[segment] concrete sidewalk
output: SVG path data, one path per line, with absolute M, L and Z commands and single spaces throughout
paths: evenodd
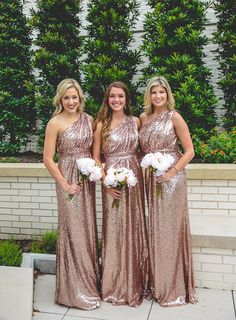
M 103 302 L 101 307 L 92 311 L 85 311 L 73 308 L 68 308 L 54 304 L 55 279 L 55 275 L 40 275 L 36 280 L 34 292 L 34 313 L 33 320 L 117 320 L 235 320 L 236 318 L 235 304 L 236 298 L 236 291 L 231 291 L 211 289 L 197 289 L 197 294 L 200 301 L 195 305 L 188 305 L 180 307 L 168 308 L 161 308 L 156 302 L 144 300 L 141 306 L 137 308 L 133 308 L 126 306 L 113 306 L 109 303 L 105 303 Z

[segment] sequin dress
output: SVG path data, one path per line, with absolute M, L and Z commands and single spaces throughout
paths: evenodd
M 141 304 L 147 284 L 148 262 L 148 251 L 144 209 L 144 189 L 141 171 L 136 153 L 138 142 L 138 132 L 135 120 L 130 116 L 125 119 L 119 126 L 111 130 L 108 139 L 108 144 L 104 147 L 105 163 L 105 171 L 112 167 L 117 168 L 124 167 L 132 169 L 138 179 L 138 183 L 133 187 L 123 190 L 118 208 L 112 208 L 113 199 L 107 192 L 105 186 L 103 190 L 103 228 L 102 232 L 103 236 L 103 261 L 102 284 L 102 299 L 116 305 L 122 305 L 126 304 L 136 307 Z
M 145 177 L 146 192 L 149 212 L 148 234 L 150 261 L 150 286 L 153 297 L 158 301 L 160 305 L 165 307 L 183 305 L 189 302 L 194 304 L 198 301 L 195 293 L 192 264 L 191 247 L 187 197 L 187 187 L 185 170 L 179 171 L 170 181 L 159 184 L 156 183 L 156 178 L 151 170 L 146 170 Z M 151 120 L 142 126 L 139 134 L 141 147 L 145 154 L 156 152 L 162 152 L 171 154 L 174 158 L 176 163 L 181 156 L 181 154 L 178 149 L 177 138 L 173 124 L 171 119 L 174 111 L 167 111 L 158 116 L 153 115 Z
M 58 207 L 58 229 L 57 254 L 56 265 L 57 269 L 56 278 L 56 295 L 55 299 L 56 303 L 68 306 L 88 310 L 96 309 L 100 304 L 100 297 L 97 289 L 98 275 L 97 242 L 97 232 L 95 206 L 95 185 L 85 180 L 82 183 L 81 193 L 74 196 L 72 200 L 68 200 L 68 195 L 58 184 L 56 187 Z M 58 166 L 63 175 L 69 183 L 78 183 L 78 173 L 76 163 L 76 159 L 86 157 L 91 157 L 91 147 L 93 136 L 91 117 L 84 113 L 82 113 L 78 121 L 74 123 L 64 132 L 58 135 L 57 143 L 57 147 L 59 155 L 59 161 Z

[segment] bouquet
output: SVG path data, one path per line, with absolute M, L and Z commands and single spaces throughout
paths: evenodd
M 107 174 L 104 180 L 104 185 L 109 188 L 110 187 L 117 188 L 115 189 L 120 190 L 127 185 L 129 187 L 135 186 L 136 185 L 138 181 L 136 177 L 135 176 L 133 171 L 123 167 L 116 169 L 112 167 L 108 169 Z M 117 209 L 119 206 L 119 199 L 114 199 L 112 204 L 112 208 L 116 207 Z
M 76 161 L 78 169 L 79 185 L 81 185 L 81 183 L 80 181 L 87 179 L 90 181 L 96 182 L 97 181 L 102 177 L 102 169 L 98 166 L 96 164 L 95 160 L 94 160 L 90 158 L 80 158 L 82 159 L 77 159 Z M 69 197 L 70 201 L 73 197 L 73 195 L 69 195 L 68 199 Z
M 80 176 L 81 180 L 85 180 L 87 178 L 91 181 L 95 182 L 101 179 L 102 175 L 102 169 L 98 166 L 96 164 L 95 160 L 94 160 L 90 158 L 80 158 L 82 159 L 77 159 L 76 161 L 79 172 L 79 178 Z
M 155 173 L 156 177 L 163 175 L 168 168 L 174 163 L 174 157 L 169 154 L 165 154 L 158 152 L 156 153 L 152 153 L 146 154 L 141 162 L 141 167 L 145 169 L 150 169 Z M 161 191 L 161 185 L 157 183 L 156 192 L 157 197 L 160 195 Z
M 149 168 L 150 169 L 154 172 L 155 172 L 156 177 L 159 176 L 163 175 L 166 170 L 173 164 L 174 160 L 173 156 L 172 156 L 169 154 L 165 154 L 158 152 L 154 153 L 152 153 L 146 154 L 141 162 L 141 167 L 145 169 Z

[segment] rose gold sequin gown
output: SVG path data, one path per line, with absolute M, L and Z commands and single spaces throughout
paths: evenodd
M 56 291 L 56 295 L 55 299 L 56 303 L 87 310 L 96 309 L 100 304 L 100 297 L 97 289 L 98 275 L 97 242 L 97 232 L 95 206 L 95 185 L 85 180 L 82 183 L 81 192 L 73 197 L 71 201 L 67 198 L 68 194 L 58 185 L 56 186 L 58 207 L 58 227 L 57 256 Z M 80 118 L 63 133 L 58 135 L 57 146 L 59 157 L 58 167 L 69 183 L 77 183 L 78 179 L 76 159 L 86 157 L 92 157 L 90 152 L 93 136 L 91 117 L 84 113 L 82 113 Z
M 145 175 L 145 181 L 149 215 L 148 237 L 149 243 L 150 265 L 150 286 L 153 297 L 158 301 L 161 306 L 174 306 L 183 305 L 189 302 L 196 303 L 197 299 L 195 292 L 192 265 L 191 247 L 187 197 L 187 187 L 185 170 L 178 172 L 170 181 L 159 184 L 156 183 L 156 178 L 151 170 L 146 170 Z M 177 137 L 171 119 L 174 111 L 167 111 L 159 116 L 155 116 L 145 124 L 142 127 L 139 134 L 141 147 L 145 154 L 157 152 L 163 152 L 171 154 L 174 158 L 176 163 L 181 156 L 181 154 L 178 149 Z
M 135 307 L 140 306 L 147 285 L 148 263 L 148 251 L 144 207 L 144 189 L 142 175 L 136 153 L 138 142 L 138 132 L 135 120 L 130 116 L 125 119 L 119 126 L 111 130 L 108 140 L 108 145 L 104 147 L 105 163 L 105 171 L 112 167 L 116 168 L 125 167 L 133 170 L 138 180 L 136 186 L 129 188 L 127 187 L 123 190 L 118 209 L 112 207 L 113 198 L 106 191 L 105 186 L 103 189 L 103 265 L 102 288 L 102 299 L 116 305 L 128 304 Z

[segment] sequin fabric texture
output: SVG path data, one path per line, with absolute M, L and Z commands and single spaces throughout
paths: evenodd
M 97 235 L 95 204 L 95 185 L 85 180 L 82 183 L 81 192 L 70 200 L 68 198 L 68 194 L 58 185 L 56 186 L 58 207 L 58 227 L 57 258 L 56 265 L 57 269 L 56 278 L 56 295 L 55 299 L 56 303 L 68 306 L 87 310 L 91 310 L 100 306 L 100 297 L 97 289 L 98 281 Z M 78 121 L 74 123 L 64 132 L 58 135 L 57 143 L 57 147 L 59 155 L 59 161 L 58 166 L 63 175 L 69 183 L 78 183 L 78 172 L 76 163 L 76 159 L 86 157 L 91 157 L 91 148 L 93 136 L 91 117 L 84 113 L 82 113 Z
M 157 300 L 162 307 L 183 305 L 189 302 L 196 303 L 197 299 L 194 285 L 192 259 L 191 250 L 191 241 L 188 212 L 186 175 L 184 170 L 180 171 L 169 181 L 157 184 L 155 175 L 151 170 L 146 170 L 145 175 L 145 181 L 149 215 L 148 220 L 148 232 L 150 263 L 150 285 L 153 298 Z M 145 124 L 142 127 L 139 134 L 141 147 L 145 154 L 152 152 L 163 152 L 171 154 L 175 159 L 175 164 L 182 155 L 178 150 L 177 138 L 172 120 L 173 111 L 167 111 L 158 116 L 153 115 L 151 119 Z
M 111 130 L 108 139 L 108 144 L 104 147 L 105 163 L 105 169 L 112 167 L 116 168 L 125 167 L 133 170 L 138 180 L 138 184 L 130 189 L 127 187 L 123 190 L 118 208 L 112 208 L 112 203 L 113 199 L 107 192 L 105 187 L 103 187 L 103 232 L 102 230 L 103 252 L 102 283 L 102 299 L 116 305 L 128 304 L 135 307 L 139 306 L 142 302 L 144 293 L 147 285 L 148 261 L 148 252 L 145 223 L 144 206 L 144 192 L 142 174 L 136 152 L 138 141 L 138 132 L 135 120 L 131 116 L 127 118 L 117 127 Z

